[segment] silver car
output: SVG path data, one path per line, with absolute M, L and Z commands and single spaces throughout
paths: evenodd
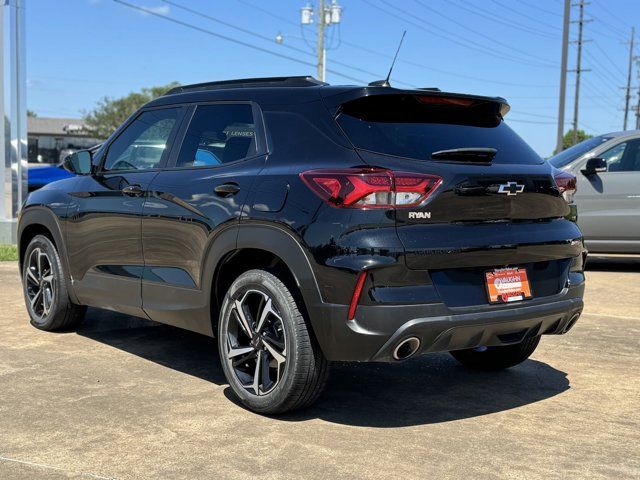
M 550 158 L 549 162 L 555 167 L 569 172 L 577 177 L 577 191 L 574 198 L 578 211 L 578 223 L 583 232 L 589 252 L 598 253 L 617 253 L 640 254 L 640 130 L 606 134 L 588 139 Z

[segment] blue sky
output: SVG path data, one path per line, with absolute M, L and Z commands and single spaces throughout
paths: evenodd
M 434 86 L 450 91 L 504 96 L 512 106 L 507 122 L 544 157 L 550 155 L 555 145 L 563 1 L 555 0 L 339 0 L 344 9 L 342 23 L 328 32 L 333 48 L 327 52 L 328 68 L 338 73 L 327 73 L 327 81 L 336 84 L 384 78 L 403 29 L 408 32 L 394 72 L 395 85 Z M 78 117 L 104 96 L 118 97 L 145 86 L 166 84 L 174 80 L 185 83 L 244 77 L 315 74 L 315 67 L 294 62 L 134 10 L 110 0 L 29 0 L 27 6 L 27 106 L 39 115 Z M 593 70 L 582 75 L 579 127 L 591 134 L 622 130 L 624 97 L 628 59 L 628 41 L 632 24 L 640 31 L 640 2 L 636 0 L 593 0 L 585 9 L 585 17 L 595 21 L 585 24 L 585 52 L 582 66 Z M 125 0 L 176 20 L 287 56 L 314 63 L 314 58 L 302 35 L 312 42 L 316 34 L 313 26 L 301 31 L 298 13 L 307 0 L 171 0 L 269 39 L 281 31 L 289 48 L 193 14 L 161 0 Z M 574 74 L 568 74 L 567 129 L 573 117 Z M 569 50 L 569 67 L 574 69 L 576 56 L 574 45 Z M 573 24 L 571 38 L 577 37 L 577 28 Z M 638 84 L 635 68 L 632 83 Z

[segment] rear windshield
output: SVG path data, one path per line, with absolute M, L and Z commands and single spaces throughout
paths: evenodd
M 555 155 L 548 160 L 554 167 L 561 168 L 571 163 L 586 153 L 612 138 L 611 136 L 598 136 L 583 141 Z
M 352 143 L 357 148 L 390 155 L 422 160 L 431 160 L 431 154 L 438 151 L 462 148 L 492 148 L 497 150 L 493 163 L 541 164 L 543 160 L 515 133 L 505 124 L 500 115 L 498 103 L 464 98 L 411 95 L 380 95 L 360 98 L 342 105 L 336 120 Z

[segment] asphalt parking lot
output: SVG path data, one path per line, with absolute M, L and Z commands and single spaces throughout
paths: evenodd
M 78 333 L 51 334 L 31 328 L 24 309 L 16 262 L 0 264 L 0 479 L 66 478 L 401 478 L 639 478 L 640 470 L 640 259 L 593 259 L 589 271 L 585 314 L 568 336 L 546 336 L 532 359 L 514 369 L 494 374 L 467 372 L 446 354 L 421 357 L 398 365 L 334 365 L 326 394 L 314 408 L 280 418 L 258 417 L 235 404 L 224 379 L 215 348 L 215 341 L 173 328 L 92 309 Z

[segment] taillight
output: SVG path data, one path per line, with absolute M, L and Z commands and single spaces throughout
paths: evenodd
M 576 192 L 577 188 L 577 178 L 573 175 L 564 171 L 560 171 L 554 175 L 554 179 L 556 183 L 558 189 L 561 194 L 568 204 L 573 202 L 573 196 Z
M 376 168 L 355 168 L 336 170 L 313 170 L 304 172 L 299 175 L 309 188 L 321 198 L 333 206 L 341 208 L 400 208 L 416 206 L 425 201 L 443 181 L 439 176 L 404 172 L 398 172 Z

